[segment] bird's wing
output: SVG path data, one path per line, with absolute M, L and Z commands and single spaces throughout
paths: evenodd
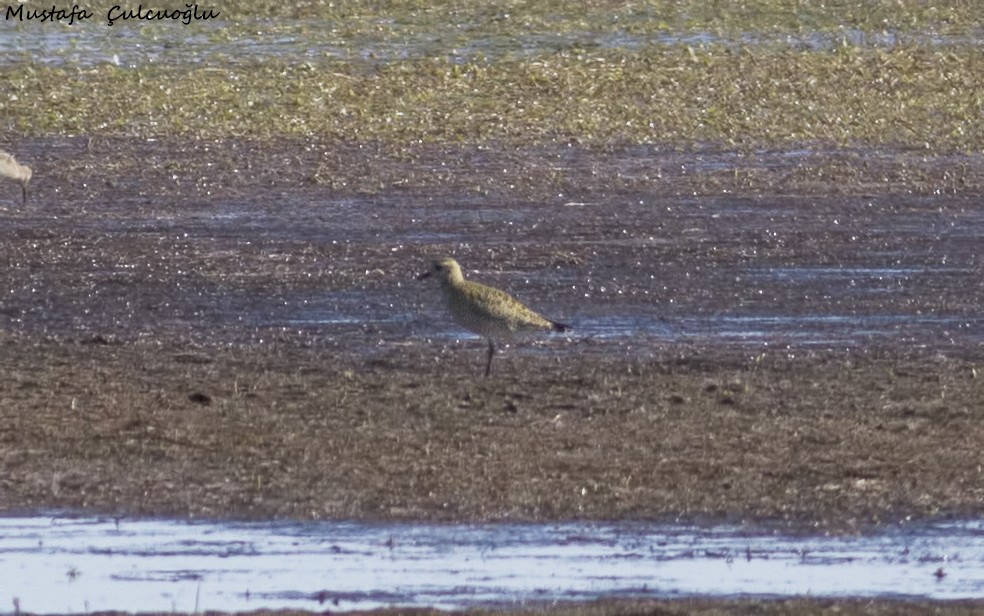
M 474 297 L 485 296 L 486 301 L 475 302 L 475 307 L 489 316 L 502 319 L 520 324 L 524 323 L 544 327 L 551 327 L 550 321 L 526 306 L 505 291 L 477 283 L 473 283 L 468 292 Z

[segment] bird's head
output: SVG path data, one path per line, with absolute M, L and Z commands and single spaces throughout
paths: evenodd
M 453 259 L 449 257 L 444 258 L 433 261 L 431 268 L 419 275 L 416 279 L 421 280 L 433 276 L 444 282 L 452 282 L 462 280 L 463 277 L 460 265 Z

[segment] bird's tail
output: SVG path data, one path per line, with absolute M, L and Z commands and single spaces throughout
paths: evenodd
M 573 328 L 569 325 L 557 322 L 551 322 L 552 327 L 553 331 L 564 332 L 571 330 Z

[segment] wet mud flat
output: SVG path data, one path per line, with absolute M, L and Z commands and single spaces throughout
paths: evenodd
M 529 150 L 410 148 L 402 153 L 345 144 L 158 142 L 50 140 L 35 143 L 37 188 L 27 209 L 5 194 L 0 213 L 0 370 L 0 510 L 12 512 L 58 507 L 140 516 L 451 521 L 617 519 L 767 521 L 802 531 L 852 532 L 913 517 L 980 517 L 984 495 L 980 465 L 984 281 L 979 253 L 983 238 L 981 160 L 972 156 L 852 152 L 676 152 L 653 148 L 592 151 L 567 145 Z M 475 279 L 507 288 L 539 310 L 575 326 L 574 335 L 511 348 L 497 358 L 492 379 L 481 379 L 483 343 L 454 330 L 433 289 L 412 280 L 430 257 L 452 253 Z
M 482 347 L 395 348 L 359 363 L 337 359 L 330 350 L 293 348 L 235 349 L 147 344 L 57 343 L 10 337 L 4 341 L 4 510 L 58 506 L 137 515 L 247 518 L 481 520 L 628 519 L 759 519 L 784 521 L 802 529 L 849 531 L 917 516 L 978 515 L 982 494 L 979 463 L 981 385 L 974 366 L 961 360 L 829 359 L 768 361 L 680 360 L 670 356 L 645 360 L 550 357 L 572 351 L 558 344 L 542 353 L 504 355 L 492 380 L 475 379 Z

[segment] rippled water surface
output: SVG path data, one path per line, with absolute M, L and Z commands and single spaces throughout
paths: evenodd
M 794 596 L 924 597 L 938 599 L 978 598 L 984 594 L 984 526 L 979 522 L 946 522 L 897 527 L 871 535 L 852 537 L 788 536 L 760 528 L 680 526 L 636 523 L 439 525 L 418 524 L 185 522 L 53 516 L 0 519 L 0 604 L 38 613 L 103 610 L 182 611 L 269 609 L 367 609 L 384 606 L 431 606 L 451 609 L 604 598 L 759 595 Z

